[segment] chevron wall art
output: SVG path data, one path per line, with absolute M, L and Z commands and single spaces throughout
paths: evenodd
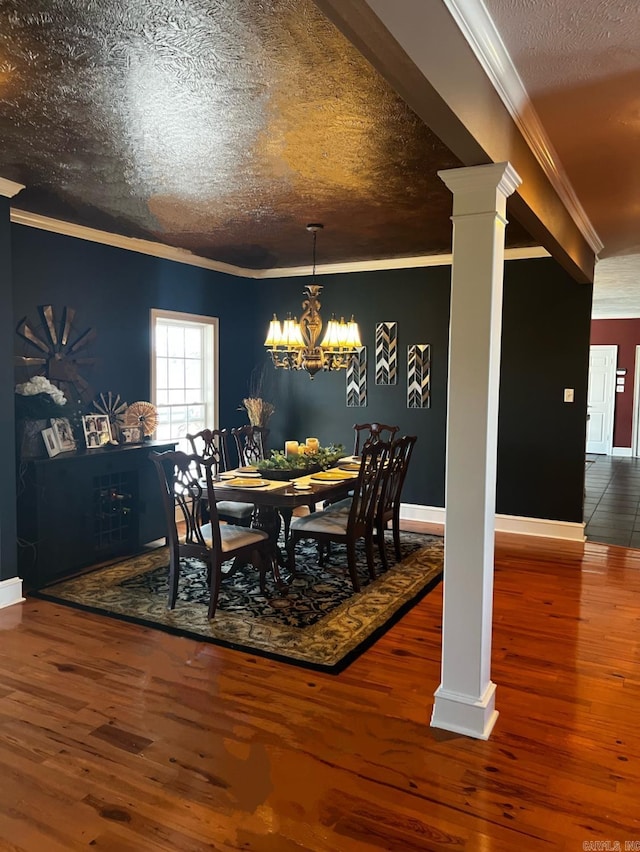
M 408 346 L 407 396 L 407 405 L 408 409 L 430 408 L 430 344 L 413 344 Z
M 367 407 L 367 356 L 366 352 L 367 346 L 359 347 L 357 354 L 352 357 L 346 372 L 346 403 L 347 407 Z
M 376 325 L 376 348 L 375 352 L 376 364 L 375 385 L 395 385 L 397 381 L 397 322 L 381 322 Z

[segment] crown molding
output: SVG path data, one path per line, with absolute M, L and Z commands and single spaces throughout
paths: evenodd
M 239 277 L 254 279 L 283 278 L 312 275 L 312 265 L 265 269 L 252 269 L 239 267 L 195 255 L 186 250 L 151 241 L 128 237 L 11 208 L 11 222 L 67 236 L 194 266 Z M 316 266 L 316 274 L 321 275 L 451 265 L 452 254 L 440 254 L 327 264 Z M 505 260 L 512 260 L 548 257 L 550 253 L 540 246 L 505 249 Z
M 414 268 L 419 268 L 451 265 L 453 258 L 452 253 L 444 254 L 378 259 L 318 265 L 316 269 L 316 275 L 323 275 Z M 252 277 L 261 279 L 306 276 L 312 274 L 312 265 L 296 267 L 274 268 L 266 270 L 248 270 Z M 504 253 L 505 260 L 515 260 L 541 258 L 550 256 L 549 252 L 541 246 L 506 249 Z
M 25 188 L 25 185 L 0 177 L 0 196 L 12 198 Z
M 157 242 L 128 237 L 64 221 L 17 209 L 11 208 L 11 222 L 67 236 L 178 262 L 232 275 L 246 277 L 242 268 L 198 256 L 187 250 L 165 245 Z
M 603 249 L 603 244 L 580 202 L 553 146 L 531 101 L 521 78 L 491 17 L 482 0 L 442 0 L 486 73 L 524 138 L 576 225 L 591 248 L 596 255 Z

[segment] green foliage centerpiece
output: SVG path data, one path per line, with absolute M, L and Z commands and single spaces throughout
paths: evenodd
M 339 459 L 346 455 L 343 445 L 332 445 L 325 447 L 319 447 L 316 452 L 303 454 L 287 455 L 281 450 L 272 450 L 269 458 L 257 463 L 257 467 L 264 478 L 278 480 L 288 480 L 327 469 L 335 465 Z

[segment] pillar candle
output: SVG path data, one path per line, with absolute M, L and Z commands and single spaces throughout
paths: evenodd
M 300 455 L 304 455 L 307 453 L 308 449 L 306 445 L 304 444 L 299 444 L 298 449 L 298 454 Z
M 311 453 L 317 453 L 319 449 L 320 444 L 319 443 L 319 439 L 311 437 L 306 439 L 306 443 L 307 451 Z
M 299 445 L 298 441 L 285 441 L 285 456 L 289 456 L 298 454 Z

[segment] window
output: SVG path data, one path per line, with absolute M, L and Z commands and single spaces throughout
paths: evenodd
M 156 435 L 157 440 L 178 441 L 178 450 L 191 451 L 185 436 L 205 428 L 216 428 L 218 415 L 217 408 L 217 319 L 208 317 L 151 309 L 152 339 L 152 400 L 157 407 L 159 419 Z

